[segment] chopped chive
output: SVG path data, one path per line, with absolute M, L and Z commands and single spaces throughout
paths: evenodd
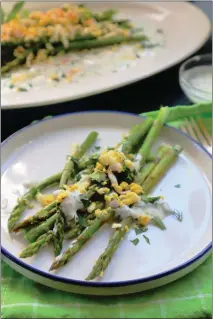
M 24 92 L 29 91 L 25 88 L 19 87 L 21 88 L 16 89 L 20 92 Z
M 144 238 L 149 245 L 150 245 L 150 241 L 148 237 L 144 235 L 143 236 Z
M 156 31 L 157 33 L 161 34 L 165 33 L 164 32 L 162 28 L 158 28 Z
M 130 241 L 136 246 L 139 242 L 139 239 L 137 238 L 133 240 Z
M 153 224 L 160 228 L 161 230 L 165 230 L 166 228 L 166 227 L 162 220 L 158 217 L 153 217 L 152 220 Z
M 179 184 L 177 184 L 173 187 L 177 188 L 181 188 L 181 185 Z
M 183 218 L 183 213 L 175 209 L 172 213 L 172 214 L 178 221 L 182 222 Z
M 139 227 L 136 227 L 135 230 L 135 234 L 138 235 L 142 233 L 147 231 L 147 227 L 143 226 Z

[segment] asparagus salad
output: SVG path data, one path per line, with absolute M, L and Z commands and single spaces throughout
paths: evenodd
M 112 9 L 97 13 L 93 12 L 82 5 L 65 4 L 58 8 L 53 8 L 45 12 L 39 11 L 27 12 L 23 10 L 24 2 L 18 2 L 7 16 L 2 8 L 1 15 L 2 26 L 1 29 L 1 54 L 2 60 L 1 71 L 3 76 L 2 85 L 2 91 L 6 93 L 15 92 L 22 92 L 38 90 L 44 86 L 49 87 L 58 86 L 59 84 L 76 83 L 94 75 L 99 76 L 105 76 L 106 74 L 115 73 L 136 65 L 136 60 L 143 57 L 144 47 L 148 48 L 150 44 L 148 37 L 144 33 L 143 29 L 132 25 L 131 21 L 125 19 L 121 20 L 115 18 L 116 11 Z M 158 34 L 161 38 L 162 32 Z
M 95 130 L 89 134 L 81 145 L 76 145 L 70 157 L 69 155 L 62 171 L 31 187 L 25 195 L 19 199 L 10 216 L 8 222 L 9 232 L 22 232 L 29 244 L 20 254 L 20 258 L 26 258 L 34 255 L 49 243 L 54 252 L 55 258 L 49 270 L 53 271 L 67 264 L 80 250 L 88 240 L 92 240 L 93 235 L 107 222 L 114 231 L 105 250 L 95 263 L 86 280 L 91 280 L 102 277 L 121 241 L 129 231 L 134 229 L 136 236 L 140 233 L 147 231 L 149 223 L 163 230 L 167 229 L 162 219 L 169 215 L 173 215 L 181 222 L 182 216 L 171 209 L 162 196 L 151 196 L 150 192 L 176 160 L 182 149 L 179 145 L 171 146 L 166 144 L 160 145 L 154 153 L 152 148 L 169 114 L 169 107 L 162 107 L 156 120 L 149 118 L 145 119 L 142 123 L 132 128 L 127 136 L 123 137 L 122 141 L 117 145 L 101 149 L 95 144 L 98 134 Z M 31 202 L 35 198 L 42 206 L 40 210 L 33 215 L 23 219 L 22 215 L 25 210 L 31 208 Z M 46 195 L 41 192 L 54 184 L 58 185 L 56 190 Z M 62 248 L 65 240 L 71 241 L 67 249 Z M 132 242 L 135 246 L 140 241 L 137 237 Z M 150 244 L 149 238 L 144 234 L 144 239 Z

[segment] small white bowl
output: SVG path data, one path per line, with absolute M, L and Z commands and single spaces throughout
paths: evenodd
M 212 54 L 204 54 L 206 55 L 201 55 L 193 57 L 184 62 L 181 66 L 179 72 L 179 82 L 182 89 L 186 95 L 191 101 L 195 103 L 211 101 L 212 99 Z

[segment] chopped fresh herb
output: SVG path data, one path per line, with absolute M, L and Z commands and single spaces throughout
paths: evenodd
M 78 214 L 78 221 L 79 225 L 84 226 L 82 227 L 87 227 L 88 225 L 85 217 L 84 217 L 80 214 Z
M 80 197 L 81 200 L 85 208 L 89 207 L 90 203 L 90 201 L 86 195 L 85 194 L 81 194 Z
M 158 28 L 156 31 L 157 33 L 161 34 L 165 33 L 164 32 L 162 28 Z
M 62 73 L 61 76 L 61 78 L 66 78 L 66 74 L 64 73 Z
M 151 43 L 147 41 L 145 42 L 143 42 L 142 45 L 144 48 L 150 49 L 160 46 L 160 44 L 158 43 Z
M 143 236 L 144 238 L 149 245 L 150 245 L 150 241 L 148 237 L 144 235 Z
M 95 172 L 91 174 L 90 177 L 93 181 L 95 181 L 99 183 L 103 182 L 107 180 L 106 174 L 102 172 Z
M 155 202 L 160 200 L 161 198 L 161 196 L 150 197 L 146 195 L 142 195 L 141 198 L 142 201 L 146 203 L 155 203 Z
M 177 188 L 181 188 L 181 185 L 179 184 L 177 184 L 173 187 Z
M 139 242 L 139 239 L 137 238 L 133 240 L 130 241 L 136 246 Z
M 136 171 L 134 170 L 130 170 L 124 163 L 123 165 L 124 171 L 122 175 L 120 176 L 122 180 L 124 180 L 128 183 L 134 182 L 133 181 L 135 177 Z
M 182 222 L 183 218 L 183 213 L 177 210 L 174 210 L 172 213 L 172 214 L 178 221 Z
M 26 88 L 20 87 L 18 89 L 19 92 L 24 92 L 28 91 Z
M 138 235 L 142 233 L 147 231 L 147 227 L 143 226 L 139 226 L 135 228 L 135 234 Z
M 10 84 L 9 87 L 11 89 L 13 89 L 15 86 L 12 84 Z
M 100 150 L 101 147 L 99 146 L 95 146 L 95 150 Z
M 166 228 L 166 227 L 162 220 L 158 217 L 153 217 L 152 220 L 153 224 L 160 228 L 161 230 L 165 230 Z

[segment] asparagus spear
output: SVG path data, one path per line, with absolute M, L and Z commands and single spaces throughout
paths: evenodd
M 168 148 L 169 147 L 160 147 L 157 153 L 157 155 L 154 159 L 154 160 L 145 164 L 142 168 L 138 174 L 136 178 L 136 181 L 140 184 L 142 184 L 146 178 L 147 178 L 154 168 L 159 161 L 161 160 L 165 153 Z
M 13 230 L 16 232 L 20 231 L 20 230 L 29 226 L 45 220 L 54 214 L 57 206 L 57 202 L 55 201 L 38 211 L 35 215 L 29 216 L 15 226 L 14 226 Z
M 116 10 L 112 9 L 108 9 L 101 13 L 93 14 L 93 16 L 95 19 L 95 20 L 99 22 L 104 21 L 111 21 L 113 17 L 117 12 Z
M 124 43 L 131 42 L 141 42 L 147 40 L 147 38 L 145 35 L 137 34 L 138 35 L 122 36 L 123 35 L 108 36 L 91 40 L 79 41 L 75 41 L 71 42 L 69 46 L 66 50 L 66 51 L 77 50 L 88 49 L 102 47 L 111 45 Z M 57 52 L 61 51 L 61 48 L 57 48 Z
M 138 42 L 147 41 L 147 37 L 144 35 L 136 35 L 132 35 L 127 37 L 128 36 L 108 36 L 101 38 L 94 39 L 81 41 L 77 40 L 75 41 L 71 41 L 68 48 L 64 49 L 63 45 L 59 45 L 54 48 L 50 52 L 49 50 L 48 55 L 53 56 L 63 51 L 69 52 L 74 50 L 78 50 L 89 49 L 107 46 L 124 43 L 133 42 Z M 35 53 L 35 55 L 38 50 L 38 48 L 32 48 L 28 50 L 27 50 L 25 55 L 21 58 L 15 59 L 13 61 L 9 62 L 1 68 L 1 70 L 2 74 L 7 72 L 13 68 L 25 62 L 26 58 L 30 52 L 34 52 Z
M 61 253 L 63 241 L 64 239 L 64 229 L 65 221 L 61 211 L 58 208 L 57 219 L 55 225 L 56 229 L 56 233 L 54 233 L 53 242 L 53 244 L 55 256 L 57 256 Z
M 69 158 L 62 173 L 60 181 L 60 188 L 64 187 L 62 186 L 66 184 L 67 184 L 69 178 L 73 171 L 74 167 L 73 159 L 74 160 L 79 160 L 92 145 L 95 141 L 97 139 L 98 133 L 94 131 L 90 133 L 80 147 L 73 156 Z
M 113 255 L 117 249 L 121 240 L 122 240 L 131 225 L 133 221 L 132 217 L 127 217 L 121 222 L 122 226 L 120 229 L 115 231 L 115 232 L 111 237 L 109 241 L 108 245 L 104 252 L 98 259 L 93 268 L 91 272 L 86 279 L 87 280 L 91 280 L 101 275 L 103 275 L 104 270 L 105 270 L 110 262 Z
M 16 3 L 15 3 L 13 7 L 12 8 L 12 9 L 8 15 L 7 14 L 6 22 L 8 22 L 13 19 L 16 18 L 17 14 L 20 12 L 24 5 L 24 1 L 20 1 Z
M 65 238 L 67 239 L 71 239 L 75 238 L 80 235 L 82 231 L 84 228 L 84 227 L 78 224 L 77 225 L 66 233 Z
M 110 219 L 113 215 L 113 211 L 109 210 L 106 214 L 103 214 L 99 217 L 95 219 L 93 223 L 84 230 L 79 236 L 73 246 L 69 248 L 64 252 L 60 258 L 56 259 L 54 263 L 50 266 L 50 271 L 57 269 L 65 265 L 70 260 L 72 256 L 76 254 L 83 246 L 94 234 L 94 233 L 98 231 L 101 226 Z
M 45 246 L 52 240 L 53 236 L 53 232 L 51 231 L 50 231 L 45 234 L 41 235 L 35 242 L 30 244 L 27 248 L 22 251 L 19 256 L 21 257 L 19 258 L 25 258 L 30 257 L 36 254 L 39 250 L 41 248 Z
M 46 220 L 40 224 L 33 227 L 31 229 L 25 233 L 24 237 L 27 241 L 32 242 L 34 242 L 37 238 L 43 234 L 48 232 L 48 231 L 53 229 L 55 223 L 57 218 L 56 210 L 55 209 L 51 212 L 55 215 L 53 215 Z
M 10 232 L 14 230 L 15 226 L 15 225 L 20 218 L 25 209 L 28 207 L 30 201 L 35 198 L 36 194 L 45 188 L 59 181 L 60 179 L 61 173 L 58 173 L 46 179 L 38 185 L 36 186 L 31 187 L 27 193 L 20 199 L 19 199 L 18 203 L 14 208 L 8 220 L 8 229 Z
M 130 133 L 126 140 L 124 142 L 122 148 L 122 152 L 127 153 L 131 153 L 134 151 L 135 147 L 137 147 L 143 137 L 148 131 L 153 123 L 153 120 L 150 121 L 150 118 L 146 118 L 138 127 L 137 125 L 137 129 L 130 131 Z
M 173 163 L 174 163 L 182 149 L 179 145 L 177 145 L 167 150 L 162 158 L 155 167 L 150 174 L 145 180 L 143 184 L 143 189 L 145 193 L 149 193 L 151 189 L 155 186 L 162 177 Z
M 169 114 L 169 108 L 167 107 L 162 107 L 159 112 L 159 113 L 150 130 L 144 142 L 139 151 L 142 156 L 141 162 L 141 166 L 142 168 L 145 162 L 151 150 L 151 148 L 155 142 L 160 132 L 160 131 L 165 123 Z
M 5 13 L 2 7 L 2 5 L 0 9 L 1 11 L 1 17 L 0 15 L 1 19 L 1 24 L 3 24 L 5 19 Z

